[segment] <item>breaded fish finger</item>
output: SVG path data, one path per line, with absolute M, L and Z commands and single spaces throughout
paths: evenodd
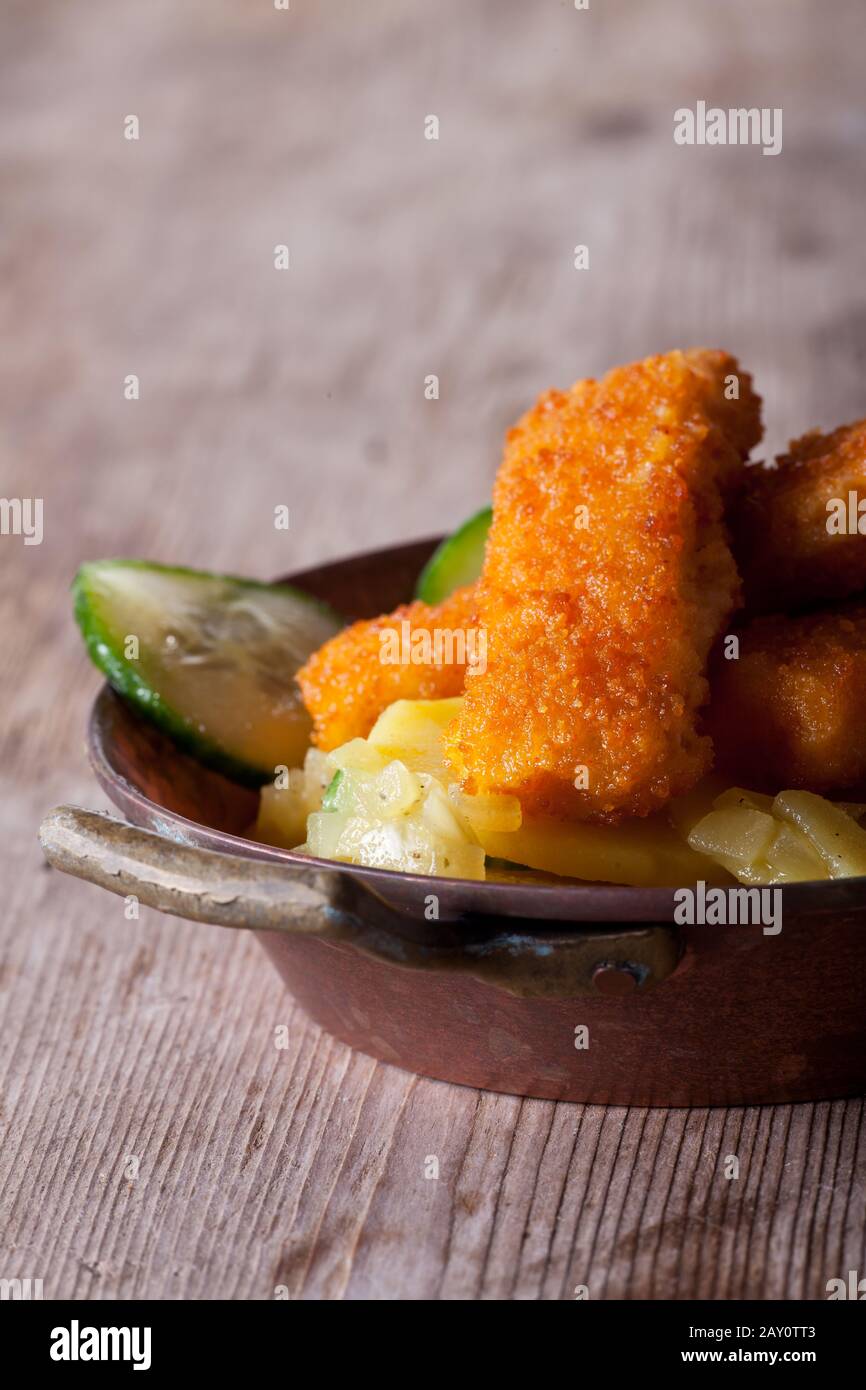
M 487 633 L 487 671 L 468 682 L 462 712 L 447 734 L 448 751 L 468 790 L 514 792 L 527 810 L 601 822 L 650 813 L 697 781 L 711 760 L 711 745 L 696 729 L 697 711 L 708 695 L 704 669 L 711 644 L 739 599 L 739 583 L 723 519 L 723 497 L 738 479 L 744 455 L 760 436 L 760 401 L 735 359 L 720 351 L 671 352 L 543 396 L 510 433 L 494 492 L 494 514 L 478 596 L 478 618 Z
M 297 677 L 306 706 L 314 722 L 314 743 L 327 752 L 354 737 L 366 737 L 381 712 L 397 699 L 438 699 L 460 694 L 463 689 L 467 655 L 470 661 L 479 649 L 473 640 L 477 635 L 474 585 L 454 591 L 442 604 L 432 607 L 418 601 L 400 607 L 392 614 L 358 622 L 339 633 L 309 658 Z
M 747 608 L 752 612 L 786 611 L 820 600 L 844 598 L 866 587 L 866 515 L 863 519 L 864 534 L 859 534 L 857 513 L 849 518 L 849 497 L 866 502 L 866 421 L 862 420 L 823 434 L 816 430 L 791 443 L 789 453 L 778 458 L 775 467 L 756 466 L 747 469 L 732 523 L 735 535 L 735 553 L 742 574 Z M 841 507 L 843 529 L 839 529 L 837 513 Z
M 743 785 L 773 792 L 801 786 L 820 793 L 855 791 L 866 783 L 866 604 L 859 602 L 797 617 L 774 615 L 757 618 L 740 632 L 739 659 L 714 658 L 711 675 L 712 696 L 706 726 L 715 743 L 717 769 Z

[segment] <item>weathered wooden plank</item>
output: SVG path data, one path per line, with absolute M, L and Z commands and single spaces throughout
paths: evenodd
M 314 5 L 297 0 L 287 14 L 233 0 L 92 0 L 85 8 L 9 0 L 0 19 L 0 173 L 4 213 L 0 291 L 0 491 L 45 498 L 44 544 L 0 537 L 2 928 L 0 967 L 0 1275 L 42 1277 L 50 1297 L 271 1298 L 282 1284 L 292 1298 L 563 1299 L 585 1284 L 592 1298 L 823 1297 L 827 1278 L 866 1268 L 863 1103 L 689 1113 L 590 1108 L 479 1094 L 383 1068 L 324 1037 L 294 1009 L 253 940 L 148 914 L 127 923 L 120 902 L 42 869 L 34 831 L 43 810 L 62 799 L 103 806 L 81 750 L 86 711 L 95 685 L 68 618 L 67 582 L 82 557 L 136 553 L 264 575 L 450 525 L 486 498 L 504 429 L 540 389 L 670 345 L 714 341 L 740 353 L 766 396 L 769 449 L 805 428 L 862 415 L 866 316 L 854 289 L 863 282 L 862 7 L 850 0 L 825 8 L 765 0 L 758 25 L 751 4 L 531 6 L 497 0 Z M 783 105 L 784 153 L 674 148 L 672 112 L 699 92 L 722 105 Z M 282 278 L 272 268 L 273 246 L 290 243 L 293 269 Z M 141 115 L 142 140 L 124 142 L 120 122 L 130 110 Z M 122 400 L 126 373 L 141 375 L 141 400 Z M 572 269 L 575 243 L 590 245 L 590 272 Z M 278 502 L 292 510 L 288 535 L 271 525 Z M 423 118 L 440 115 L 440 141 L 423 140 Z M 440 376 L 440 400 L 423 399 L 427 374 Z M 739 1179 L 723 1176 L 727 1155 L 740 1158 Z M 277 1025 L 289 1025 L 288 1049 L 273 1046 Z

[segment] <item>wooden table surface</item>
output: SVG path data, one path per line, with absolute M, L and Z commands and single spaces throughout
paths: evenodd
M 805 429 L 866 414 L 864 6 L 858 0 L 613 3 L 387 0 L 292 0 L 288 13 L 263 0 L 6 1 L 0 21 L 0 463 L 4 496 L 44 498 L 44 543 L 0 536 L 3 704 L 2 1144 L 0 1151 L 0 1277 L 42 1277 L 46 1297 L 271 1298 L 281 1285 L 292 1298 L 570 1298 L 579 1283 L 594 1297 L 823 1297 L 827 1279 L 866 1267 L 863 1102 L 691 1112 L 583 1107 L 480 1093 L 411 1076 L 340 1047 L 299 1015 L 253 939 L 148 913 L 126 922 L 121 901 L 44 868 L 35 837 L 40 815 L 60 800 L 104 807 L 82 749 L 87 708 L 98 685 L 70 621 L 68 583 L 81 559 L 128 554 L 263 575 L 449 527 L 487 498 L 505 428 L 540 390 L 670 346 L 724 345 L 741 355 L 765 397 L 768 448 Z M 674 146 L 673 111 L 697 101 L 784 109 L 784 151 Z M 290 532 L 274 530 L 273 508 L 290 506 Z M 574 245 L 590 247 L 589 271 L 573 269 Z M 290 247 L 290 270 L 274 270 L 274 245 Z M 124 377 L 140 376 L 140 400 L 124 400 Z M 126 115 L 140 117 L 140 140 L 122 138 Z M 725 1155 L 740 1157 L 740 1180 L 725 1180 Z M 424 399 L 427 375 L 440 377 L 440 399 Z M 423 138 L 429 114 L 440 119 L 439 141 Z M 290 1027 L 288 1051 L 274 1048 L 277 1025 Z M 429 1154 L 439 1156 L 440 1179 L 424 1179 Z

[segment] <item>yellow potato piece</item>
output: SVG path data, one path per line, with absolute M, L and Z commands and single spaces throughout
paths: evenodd
M 738 805 L 714 810 L 698 822 L 688 837 L 688 843 L 694 850 L 707 855 L 725 868 L 742 882 L 752 883 L 762 881 L 756 874 L 757 867 L 765 861 L 766 854 L 775 836 L 777 826 L 773 816 L 765 812 Z
M 422 792 L 421 785 L 418 777 L 407 769 L 404 763 L 396 759 L 388 763 L 383 770 L 374 780 L 372 801 L 377 814 L 386 819 L 391 819 L 407 814 L 420 799 Z
M 866 832 L 851 816 L 826 799 L 808 791 L 792 790 L 779 793 L 773 804 L 775 814 L 801 831 L 822 859 L 831 878 L 866 875 Z
M 255 828 L 256 838 L 265 843 L 285 848 L 293 848 L 301 844 L 306 836 L 306 826 L 309 807 L 294 785 L 284 789 L 278 789 L 273 785 L 266 785 L 261 790 L 259 813 Z
M 788 824 L 780 824 L 766 857 L 766 878 L 762 881 L 776 883 L 828 879 L 830 875 L 826 865 L 803 834 Z
M 333 770 L 326 756 L 320 750 L 312 748 L 307 751 L 303 768 L 290 768 L 285 788 L 274 784 L 264 786 L 261 790 L 259 812 L 254 831 L 257 838 L 266 843 L 285 848 L 294 848 L 304 842 L 308 815 L 319 809 L 324 792 L 333 774 Z
M 309 817 L 307 847 L 309 852 L 319 856 L 365 866 L 415 873 L 483 880 L 485 876 L 484 850 L 479 846 L 460 839 L 443 836 L 441 826 L 428 823 L 422 813 L 388 820 L 373 820 L 366 816 L 346 815 L 340 812 L 319 812 Z
M 483 880 L 485 876 L 485 855 L 459 797 L 451 799 L 443 782 L 450 774 L 441 749 L 442 730 L 452 720 L 461 702 L 457 699 L 436 701 L 398 701 L 382 713 L 368 739 L 354 739 L 327 755 L 329 764 L 342 770 L 342 779 L 327 811 L 314 810 L 307 822 L 307 849 L 315 855 L 361 865 L 418 873 Z M 489 805 L 472 807 L 475 815 L 494 815 L 496 798 L 488 798 Z M 497 809 L 501 818 L 514 809 L 505 803 Z
M 368 742 L 387 759 L 399 758 L 413 772 L 428 772 L 442 782 L 447 782 L 450 776 L 442 746 L 442 732 L 456 716 L 462 704 L 462 696 L 448 699 L 423 701 L 401 700 L 394 702 L 380 715 L 368 737 Z
M 690 845 L 726 867 L 741 882 L 755 885 L 818 880 L 866 872 L 866 832 L 842 808 L 813 793 L 797 791 L 781 792 L 775 799 L 738 787 L 728 789 L 714 799 L 714 810 L 697 822 L 688 836 Z
M 473 826 L 480 842 L 489 855 L 557 875 L 595 882 L 606 882 L 640 886 L 679 886 L 702 880 L 719 885 L 730 881 L 728 874 L 710 859 L 694 851 L 669 824 L 663 814 L 642 820 L 626 821 L 615 827 L 590 825 L 582 822 L 568 823 L 540 817 L 525 817 L 519 830 L 508 834 Z
M 355 738 L 331 751 L 327 756 L 333 768 L 374 774 L 382 771 L 390 760 L 363 738 Z
M 518 798 L 511 795 L 484 794 L 474 795 L 465 794 L 457 785 L 453 784 L 448 789 L 449 795 L 457 810 L 477 833 L 483 830 L 494 832 L 513 832 L 520 828 L 522 821 L 522 809 Z

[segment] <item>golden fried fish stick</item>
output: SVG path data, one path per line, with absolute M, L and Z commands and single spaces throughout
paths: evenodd
M 463 710 L 446 734 L 448 753 L 470 792 L 495 790 L 517 794 L 527 810 L 602 823 L 651 812 L 695 783 L 711 761 L 711 744 L 696 732 L 697 711 L 708 695 L 704 669 L 711 644 L 738 600 L 740 587 L 723 520 L 723 495 L 737 480 L 743 456 L 760 436 L 760 401 L 735 359 L 719 351 L 659 356 L 543 396 L 510 433 L 494 492 L 494 514 L 478 596 L 478 618 L 487 633 L 487 670 L 467 680 Z
M 478 657 L 474 586 L 466 586 L 435 607 L 417 601 L 400 607 L 392 614 L 358 622 L 338 634 L 310 657 L 297 676 L 306 706 L 314 722 L 314 743 L 327 752 L 354 737 L 366 737 L 381 712 L 397 699 L 439 699 L 461 694 L 467 662 Z
M 743 490 L 734 516 L 735 552 L 743 577 L 747 608 L 754 612 L 781 611 L 824 599 L 844 598 L 866 587 L 866 515 L 862 515 L 863 533 L 859 532 L 859 501 L 866 514 L 866 421 L 861 420 L 825 435 L 815 430 L 790 444 L 790 452 L 778 458 L 776 467 L 755 466 L 746 470 Z
M 802 787 L 826 794 L 861 790 L 866 782 L 866 603 L 859 602 L 797 617 L 774 615 L 756 619 L 740 633 L 739 659 L 726 660 L 721 654 L 714 660 L 711 673 L 712 698 L 705 726 L 714 739 L 717 769 L 743 785 L 773 792 Z

